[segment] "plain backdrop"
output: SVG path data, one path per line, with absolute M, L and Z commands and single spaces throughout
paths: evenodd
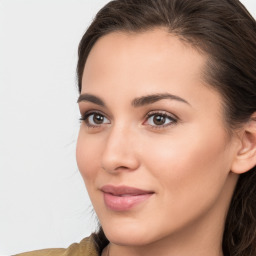
M 76 102 L 78 96 L 75 69 L 77 58 L 77 47 L 80 39 L 96 13 L 109 0 L 0 0 L 0 255 L 7 255 L 30 250 L 55 247 L 66 247 L 74 242 L 78 242 L 95 230 L 97 222 L 80 174 L 76 165 L 75 156 L 76 139 L 79 127 L 79 114 Z M 242 1 L 252 14 L 256 17 L 256 0 L 244 0 Z

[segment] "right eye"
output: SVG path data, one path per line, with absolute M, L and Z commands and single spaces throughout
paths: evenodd
M 88 127 L 98 127 L 104 124 L 110 124 L 110 122 L 103 114 L 96 112 L 91 112 L 85 115 L 85 116 L 80 118 L 80 120 L 84 121 Z

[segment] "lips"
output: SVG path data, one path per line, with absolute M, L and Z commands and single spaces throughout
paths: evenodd
M 118 186 L 118 187 L 110 185 L 106 185 L 101 188 L 102 193 L 103 191 L 105 205 L 111 210 L 116 211 L 126 211 L 131 209 L 137 205 L 145 201 L 151 197 L 154 193 L 153 191 L 141 190 L 141 189 L 125 186 Z

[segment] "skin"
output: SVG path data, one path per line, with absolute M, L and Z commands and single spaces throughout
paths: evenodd
M 100 98 L 104 105 L 93 102 L 85 98 L 78 103 L 82 117 L 90 110 L 90 117 L 82 121 L 77 144 L 77 163 L 97 215 L 110 242 L 110 255 L 132 255 L 213 256 L 222 255 L 221 243 L 225 218 L 238 176 L 230 171 L 239 145 L 237 137 L 228 133 L 223 113 L 223 102 L 220 94 L 204 82 L 202 74 L 208 57 L 201 54 L 163 29 L 160 28 L 141 33 L 131 33 L 119 32 L 111 33 L 99 39 L 91 51 L 85 66 L 82 82 L 82 95 L 89 94 Z M 108 184 L 117 186 L 125 185 L 155 192 L 149 199 L 124 212 L 119 212 L 108 209 L 104 202 L 101 187 Z M 180 97 L 185 101 L 167 98 L 152 103 L 136 106 L 132 103 L 134 99 L 154 94 L 165 94 L 165 92 Z M 165 118 L 164 126 L 154 122 L 154 117 L 163 113 L 170 116 Z M 93 123 L 93 110 L 101 113 L 103 122 L 99 124 Z M 148 114 L 156 115 L 148 118 Z M 107 254 L 106 249 L 103 254 Z

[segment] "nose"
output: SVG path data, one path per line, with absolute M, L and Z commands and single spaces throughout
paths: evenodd
M 115 174 L 121 171 L 132 171 L 136 170 L 139 166 L 139 160 L 136 151 L 138 145 L 136 141 L 136 136 L 132 130 L 124 127 L 118 126 L 114 126 L 109 132 L 107 136 L 106 143 L 103 150 L 101 163 L 104 170 L 110 173 Z

